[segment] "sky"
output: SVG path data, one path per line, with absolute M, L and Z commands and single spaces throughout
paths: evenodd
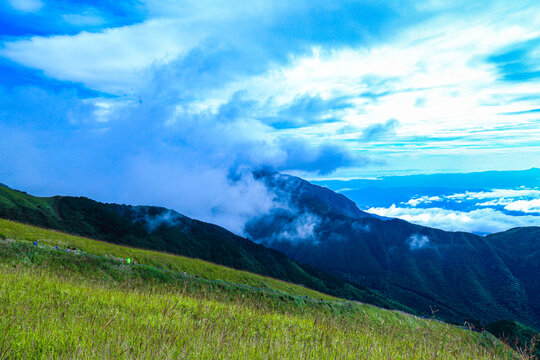
M 103 201 L 167 206 L 193 217 L 213 222 L 239 233 L 247 220 L 274 207 L 274 195 L 252 177 L 251 171 L 264 166 L 309 179 L 346 179 L 401 174 L 540 168 L 540 6 L 537 1 L 314 1 L 207 1 L 7 0 L 0 2 L 0 134 L 0 182 L 39 195 L 84 195 Z

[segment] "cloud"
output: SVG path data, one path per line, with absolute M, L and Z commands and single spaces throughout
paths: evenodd
M 299 171 L 309 175 L 326 175 L 368 168 L 380 170 L 382 157 L 394 168 L 424 169 L 434 163 L 447 168 L 466 148 L 476 165 L 479 156 L 515 166 L 520 154 L 537 153 L 538 128 L 528 114 L 517 113 L 535 108 L 536 77 L 530 83 L 498 81 L 503 66 L 518 59 L 527 59 L 527 72 L 534 71 L 533 53 L 526 49 L 509 60 L 511 47 L 538 38 L 538 20 L 529 16 L 535 5 L 524 12 L 501 2 L 488 7 L 443 7 L 451 13 L 438 13 L 440 7 L 428 2 L 423 6 L 407 3 L 298 1 L 292 2 L 254 1 L 248 7 L 241 3 L 197 1 L 165 2 L 153 1 L 82 4 L 48 2 L 37 14 L 20 14 L 12 10 L 1 16 L 6 22 L 0 54 L 4 59 L 0 74 L 11 83 L 1 90 L 0 127 L 5 140 L 1 144 L 0 173 L 3 182 L 40 194 L 84 194 L 101 200 L 164 205 L 190 215 L 240 231 L 245 220 L 275 208 L 274 195 L 249 175 L 251 170 L 266 166 L 285 171 Z M 383 147 L 375 141 L 358 142 L 359 138 L 375 140 L 393 132 L 396 126 L 399 118 L 399 133 Z M 356 131 L 339 132 L 345 125 Z M 521 156 L 528 164 L 536 158 Z
M 203 164 L 195 165 L 188 162 L 184 164 L 171 158 L 167 161 L 159 161 L 146 157 L 138 157 L 132 159 L 124 175 L 123 181 L 125 185 L 120 193 L 116 197 L 131 203 L 158 205 L 174 209 L 188 216 L 204 221 L 220 225 L 237 234 L 243 234 L 245 224 L 252 218 L 265 214 L 275 207 L 273 194 L 261 183 L 255 180 L 250 172 L 240 172 L 232 181 L 230 177 L 228 169 Z
M 444 197 L 448 199 L 465 199 L 470 200 L 474 199 L 505 198 L 528 197 L 540 197 L 540 190 L 534 189 L 494 189 L 489 191 L 468 191 L 464 193 L 458 193 L 450 195 Z
M 43 7 L 44 3 L 40 0 L 8 0 L 11 6 L 15 9 L 24 12 L 34 12 L 39 10 Z
M 283 138 L 280 142 L 281 148 L 285 153 L 285 158 L 283 164 L 276 166 L 283 170 L 303 170 L 307 172 L 316 173 L 323 175 L 331 173 L 339 168 L 353 166 L 360 167 L 370 163 L 370 159 L 353 154 L 349 149 L 341 145 L 328 143 L 317 146 L 312 146 L 306 140 L 291 138 Z
M 274 235 L 273 241 L 282 241 L 303 242 L 308 241 L 313 243 L 317 243 L 317 236 L 315 232 L 317 227 L 321 221 L 319 217 L 311 213 L 302 213 L 297 217 L 280 232 Z
M 507 204 L 504 208 L 505 210 L 512 211 L 517 211 L 527 213 L 540 213 L 540 199 L 534 199 L 532 200 L 521 200 L 513 201 Z
M 363 224 L 357 221 L 356 221 L 351 224 L 352 228 L 358 232 L 371 232 L 371 228 L 369 224 Z
M 292 102 L 283 106 L 278 112 L 276 116 L 272 117 L 267 120 L 273 127 L 280 129 L 305 127 L 310 126 L 315 126 L 320 123 L 327 122 L 335 122 L 339 117 L 341 112 L 345 109 L 352 107 L 346 98 L 341 98 L 323 99 L 318 95 L 313 96 L 306 94 L 294 97 Z
M 521 206 L 527 209 L 527 204 L 534 204 L 536 198 L 540 198 L 540 190 L 520 188 L 521 189 L 494 189 L 487 191 L 467 191 L 463 193 L 455 193 L 450 195 L 424 196 L 412 198 L 407 201 L 401 203 L 415 207 L 419 205 L 425 205 L 434 202 L 445 202 L 449 204 L 455 203 L 472 205 L 476 207 L 489 207 L 506 206 L 521 201 L 520 205 L 511 206 L 505 207 L 505 210 L 516 210 Z M 491 199 L 487 201 L 477 202 L 479 200 L 486 200 Z
M 540 191 L 536 189 L 521 188 L 515 189 L 495 189 L 483 191 L 467 191 L 450 195 L 424 196 L 412 198 L 402 204 L 410 207 L 393 205 L 388 208 L 374 207 L 368 210 L 382 216 L 397 217 L 419 224 L 455 231 L 466 231 L 480 233 L 488 233 L 506 230 L 513 227 L 526 226 L 538 226 L 540 222 Z M 432 203 L 436 203 L 434 207 Z
M 394 134 L 397 127 L 398 127 L 399 123 L 396 119 L 390 119 L 384 123 L 374 124 L 369 126 L 363 130 L 361 140 L 368 141 L 377 140 L 388 135 Z
M 388 208 L 370 208 L 366 212 L 388 217 L 396 217 L 417 224 L 441 229 L 449 231 L 462 231 L 483 234 L 498 232 L 507 230 L 514 227 L 533 226 L 538 226 L 539 222 L 539 217 L 530 215 L 520 216 L 509 215 L 491 208 L 479 209 L 466 212 L 451 210 L 440 208 L 424 208 L 426 209 L 397 207 L 393 205 Z
M 237 96 L 214 112 L 201 111 L 173 106 L 164 106 L 158 101 L 124 103 L 114 99 L 78 99 L 75 92 L 69 98 L 65 92 L 33 87 L 24 87 L 9 91 L 0 89 L 3 115 L 0 128 L 5 137 L 0 146 L 0 179 L 12 186 L 39 195 L 85 195 L 102 201 L 165 206 L 191 217 L 218 224 L 240 234 L 248 221 L 276 208 L 275 195 L 252 176 L 251 171 L 264 166 L 280 169 L 299 169 L 316 173 L 328 173 L 340 167 L 367 160 L 352 155 L 346 148 L 331 144 L 311 144 L 303 139 L 279 134 L 269 135 L 263 122 L 250 117 L 250 107 Z M 305 234 L 309 227 L 302 220 L 295 228 L 299 234 Z M 42 123 L 41 116 L 48 120 Z
M 426 248 L 426 247 L 430 247 L 430 240 L 428 236 L 417 234 L 412 234 L 406 241 L 411 251 L 412 250 L 416 250 Z
M 28 67 L 43 69 L 46 76 L 65 81 L 80 82 L 93 89 L 119 95 L 133 92 L 147 82 L 150 75 L 146 71 L 150 66 L 171 61 L 181 54 L 186 53 L 205 35 L 201 32 L 194 33 L 176 20 L 150 20 L 144 23 L 106 29 L 101 32 L 88 32 L 84 31 L 72 36 L 61 35 L 46 37 L 35 36 L 28 39 L 5 43 L 0 51 L 0 55 Z
M 88 10 L 82 13 L 68 14 L 63 14 L 62 17 L 67 23 L 79 26 L 95 26 L 102 25 L 106 23 L 106 19 L 103 18 L 99 13 L 95 13 Z
M 134 217 L 134 222 L 139 223 L 143 223 L 146 227 L 147 231 L 150 233 L 164 225 L 173 226 L 180 224 L 184 217 L 180 214 L 172 210 L 167 209 L 163 209 L 161 212 L 157 212 L 152 209 L 150 212 L 148 208 L 136 206 L 130 209 Z
M 414 207 L 420 204 L 428 204 L 432 202 L 435 202 L 442 201 L 443 198 L 439 196 L 422 196 L 422 197 L 410 199 L 410 200 L 404 203 L 405 204 L 410 205 Z

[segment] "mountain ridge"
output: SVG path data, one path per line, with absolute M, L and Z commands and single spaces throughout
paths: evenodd
M 285 214 L 268 214 L 252 220 L 245 228 L 254 240 L 282 251 L 297 261 L 310 264 L 320 269 L 363 284 L 428 316 L 433 307 L 439 309 L 438 314 L 446 320 L 458 322 L 468 318 L 479 318 L 489 321 L 507 318 L 538 328 L 540 324 L 540 313 L 536 293 L 540 285 L 534 274 L 540 273 L 540 256 L 527 256 L 528 250 L 540 248 L 540 239 L 537 227 L 526 227 L 490 235 L 485 237 L 465 232 L 451 232 L 409 223 L 404 220 L 372 217 L 350 217 L 347 213 L 318 211 L 321 205 L 315 195 L 322 187 L 306 182 L 300 184 L 313 187 L 311 191 L 302 191 L 295 180 L 275 192 L 291 199 L 292 209 L 288 209 Z M 312 232 L 310 237 L 292 239 L 281 235 L 284 229 L 290 229 L 297 225 L 305 213 L 313 214 Z M 272 179 L 276 174 L 267 174 L 260 179 L 271 189 L 280 185 Z M 511 257 L 504 255 L 508 251 L 509 243 L 518 261 L 512 261 Z M 529 234 L 527 242 L 521 241 L 525 236 L 517 233 Z M 527 264 L 521 267 L 520 261 Z
M 352 283 L 334 275 L 328 274 L 309 265 L 295 262 L 278 250 L 268 248 L 236 235 L 221 227 L 189 218 L 174 211 L 160 207 L 122 205 L 101 203 L 84 197 L 57 196 L 41 198 L 0 186 L 0 218 L 22 222 L 114 243 L 162 251 L 198 258 L 219 264 L 299 284 L 331 295 L 374 304 L 383 307 L 413 311 L 397 303 L 390 301 L 361 285 Z M 164 216 L 169 218 L 160 224 L 156 219 Z
M 532 248 L 538 248 L 537 227 L 518 228 L 484 237 L 464 232 L 451 232 L 412 224 L 400 219 L 382 219 L 359 210 L 352 201 L 341 195 L 293 176 L 266 171 L 255 173 L 255 177 L 275 193 L 282 206 L 262 217 L 254 219 L 246 225 L 246 231 L 259 245 L 237 236 L 218 226 L 197 221 L 163 208 L 98 203 L 88 199 L 67 197 L 33 198 L 40 214 L 56 211 L 61 214 L 64 226 L 71 226 L 84 235 L 96 236 L 106 234 L 104 240 L 130 244 L 136 234 L 144 240 L 141 246 L 160 249 L 171 244 L 183 245 L 171 251 L 183 251 L 182 255 L 199 257 L 225 265 L 259 273 L 258 264 L 264 267 L 265 275 L 302 284 L 320 291 L 343 297 L 357 296 L 380 302 L 389 307 L 399 303 L 419 314 L 430 315 L 433 308 L 443 320 L 459 323 L 468 318 L 482 319 L 487 322 L 507 318 L 538 328 L 540 321 L 540 301 L 535 294 L 540 292 L 540 286 L 533 274 L 540 273 L 539 258 Z M 159 234 L 158 238 L 146 236 L 149 224 L 148 215 L 154 216 L 153 221 L 159 216 L 178 217 L 176 226 L 157 226 L 153 231 Z M 0 217 L 13 216 L 36 221 L 29 206 L 20 206 L 7 210 L 0 200 Z M 211 234 L 225 240 L 218 243 L 206 242 L 204 246 L 185 235 L 192 225 L 207 224 L 198 228 L 197 238 L 207 241 Z M 99 227 L 99 218 L 91 217 L 106 208 L 108 226 L 104 229 L 86 228 L 80 226 L 87 221 Z M 264 249 L 272 248 L 286 254 L 297 262 L 290 263 Z M 509 243 L 518 261 L 507 255 Z M 145 220 L 141 222 L 140 208 L 153 213 L 142 216 Z M 127 232 L 123 221 L 137 228 Z M 222 253 L 226 254 L 226 261 L 217 257 Z M 379 293 L 388 298 L 386 302 L 380 299 Z M 274 260 L 262 262 L 260 257 Z

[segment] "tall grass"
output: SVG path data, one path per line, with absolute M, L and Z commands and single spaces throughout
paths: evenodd
M 139 263 L 164 269 L 182 272 L 208 279 L 217 279 L 239 284 L 278 291 L 325 300 L 337 300 L 336 298 L 298 285 L 251 273 L 237 270 L 205 261 L 161 252 L 128 247 L 95 240 L 31 226 L 7 220 L 0 219 L 0 237 L 15 239 L 20 241 L 33 242 L 37 240 L 40 244 L 52 246 L 58 245 L 61 249 L 71 248 L 75 247 L 79 250 L 96 255 L 120 259 L 125 259 L 129 258 Z
M 384 310 L 364 304 L 341 301 L 317 301 L 276 291 L 263 291 L 201 278 L 183 276 L 181 272 L 142 265 L 130 266 L 116 260 L 88 254 L 76 254 L 57 251 L 48 245 L 34 246 L 27 242 L 36 238 L 19 231 L 19 241 L 0 240 L 0 359 L 452 359 L 511 359 L 519 356 L 489 334 L 478 334 L 440 322 L 421 319 L 404 313 Z M 56 238 L 42 238 L 42 244 L 76 241 L 56 232 Z M 97 243 L 95 248 L 105 251 L 108 244 Z M 75 244 L 81 249 L 87 240 L 83 239 Z M 114 249 L 110 251 L 142 251 L 135 249 Z M 0 233 L 8 237 L 3 227 Z M 30 233 L 38 230 L 27 228 Z
M 362 312 L 353 311 L 349 316 L 316 311 L 299 313 L 295 311 L 275 312 L 267 306 L 260 307 L 240 297 L 234 301 L 217 301 L 209 293 L 207 298 L 195 297 L 184 287 L 171 288 L 154 284 L 137 284 L 89 281 L 79 277 L 72 278 L 70 273 L 54 274 L 45 267 L 37 268 L 21 265 L 15 267 L 2 265 L 0 269 L 0 348 L 4 349 L 2 358 L 25 359 L 258 359 L 266 358 L 308 359 L 417 359 L 434 358 L 479 359 L 510 359 L 513 353 L 490 336 L 468 332 L 442 323 L 422 320 L 403 314 L 376 309 L 365 305 L 357 305 Z

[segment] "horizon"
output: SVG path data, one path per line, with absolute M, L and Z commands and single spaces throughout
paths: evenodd
M 354 179 L 312 181 L 313 184 L 330 189 L 354 202 L 358 208 L 368 213 L 388 218 L 399 218 L 415 224 L 448 231 L 463 231 L 483 236 L 506 231 L 513 228 L 540 226 L 540 207 L 539 168 L 531 168 L 526 170 L 423 174 Z M 238 235 L 247 237 L 244 220 L 239 222 L 236 228 L 231 228 L 226 225 L 218 224 Z M 154 206 L 168 208 L 165 204 L 127 202 L 122 205 L 139 206 Z M 69 194 L 42 194 L 30 193 L 30 195 L 41 197 L 68 196 L 83 196 L 79 193 Z M 268 190 L 274 197 L 271 202 L 281 208 L 284 204 L 278 193 Z M 446 187 L 438 185 L 440 180 L 447 176 L 452 176 L 452 186 Z M 314 229 L 318 226 L 319 220 L 317 216 L 310 218 L 311 224 L 303 223 Z M 6 184 L 0 184 L 11 189 L 28 193 L 25 189 L 11 187 Z M 97 199 L 87 196 L 92 199 L 105 203 L 112 202 L 102 199 Z M 170 208 L 184 215 L 191 216 L 176 209 Z M 274 207 L 270 205 L 265 211 L 271 211 Z M 255 215 L 245 221 L 255 220 Z M 351 187 L 341 187 L 350 183 Z M 288 208 L 296 207 L 289 203 Z M 317 237 L 313 234 L 315 242 Z

